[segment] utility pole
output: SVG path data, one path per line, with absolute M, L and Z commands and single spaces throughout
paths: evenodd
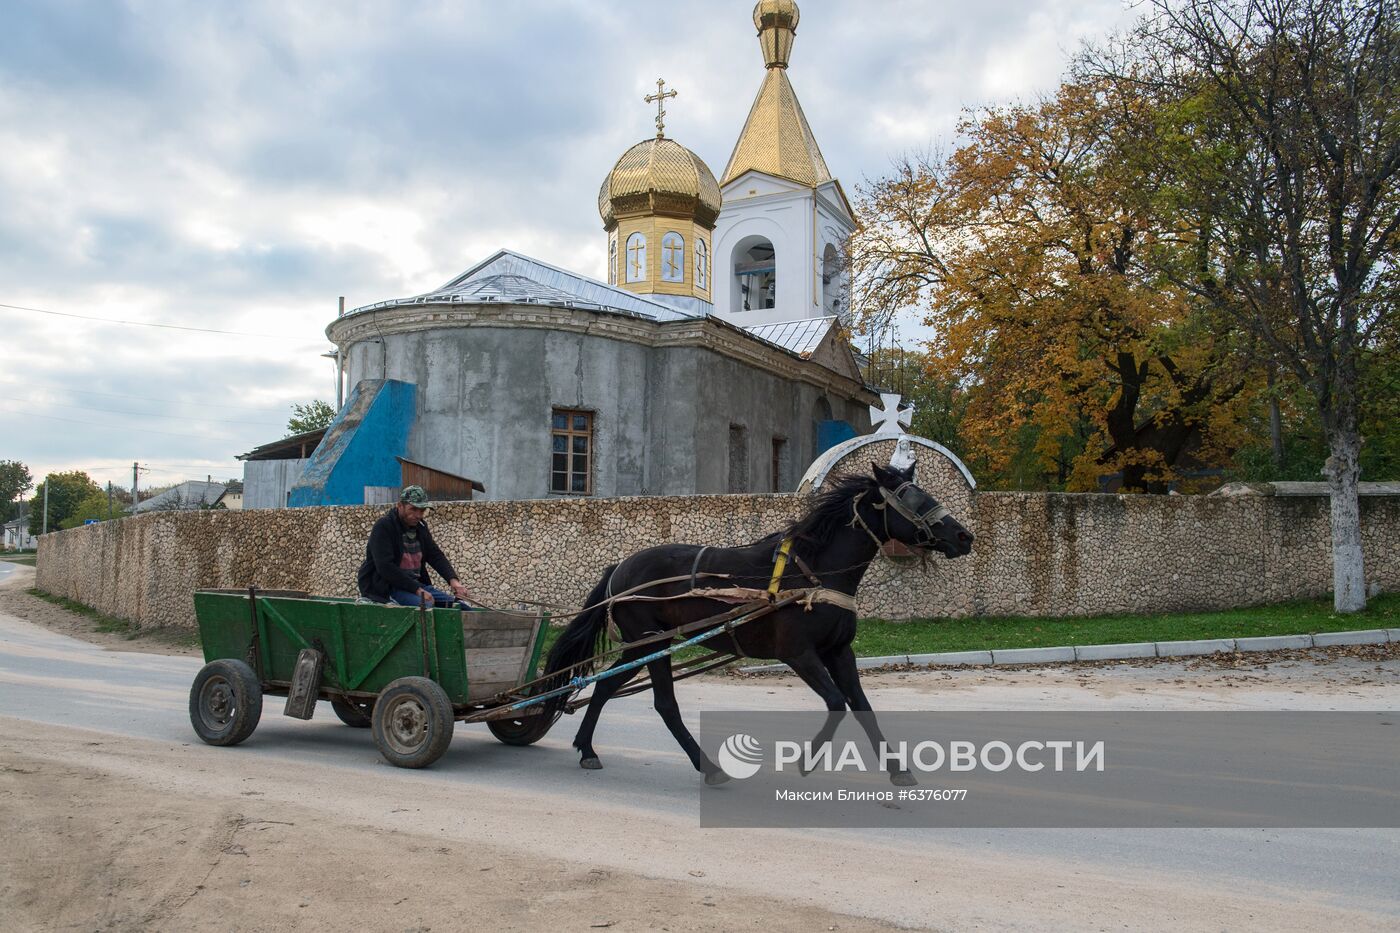
M 44 484 L 44 508 L 42 524 L 42 534 L 47 534 L 48 513 L 49 493 L 49 477 L 46 477 Z
M 133 473 L 132 496 L 133 509 L 139 501 L 138 485 L 139 477 L 139 462 L 133 462 Z
M 113 516 L 113 488 L 112 483 L 109 479 L 107 483 L 108 517 L 108 520 L 111 520 Z

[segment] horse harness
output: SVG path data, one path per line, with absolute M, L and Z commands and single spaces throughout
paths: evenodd
M 889 511 L 893 510 L 911 523 L 915 529 L 915 546 L 928 547 L 934 543 L 934 529 L 951 515 L 948 509 L 930 498 L 934 505 L 920 514 L 906 499 L 906 491 L 915 485 L 911 482 L 905 482 L 892 491 L 881 485 L 877 489 L 883 501 L 873 502 L 871 506 L 882 513 L 885 534 L 883 539 L 876 535 L 859 513 L 858 506 L 866 492 L 854 498 L 851 503 L 852 517 L 850 525 L 860 527 L 875 543 L 879 550 L 894 537 L 889 530 Z
M 767 589 L 734 586 L 724 587 L 702 587 L 697 585 L 701 576 L 717 576 L 700 571 L 701 559 L 711 546 L 703 546 L 697 551 L 688 576 L 690 587 L 687 592 L 671 597 L 642 597 L 646 599 L 663 599 L 704 598 L 736 604 L 772 604 L 789 600 L 792 596 L 809 613 L 819 604 L 833 605 L 854 612 L 857 606 L 854 596 L 823 586 L 820 580 L 800 556 L 791 552 L 794 538 L 788 537 L 775 550 L 773 571 Z M 614 597 L 611 584 L 621 566 L 609 578 L 606 588 L 607 626 L 613 641 L 624 641 L 613 617 L 613 604 L 633 598 L 630 591 Z M 791 560 L 812 586 L 804 588 L 782 589 L 781 581 Z M 728 633 L 732 653 L 739 657 L 746 657 L 733 632 Z M 651 585 L 682 580 L 686 577 L 654 581 Z

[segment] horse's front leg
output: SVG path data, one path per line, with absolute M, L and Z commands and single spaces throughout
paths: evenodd
M 705 783 L 712 785 L 724 783 L 730 778 L 704 752 L 683 721 L 675 694 L 670 657 L 664 657 L 649 663 L 648 668 L 651 677 L 654 707 L 672 734 L 690 759 L 695 769 L 705 775 Z
M 785 661 L 799 676 L 799 677 L 821 697 L 829 711 L 825 722 L 812 741 L 811 747 L 814 751 L 829 744 L 840 722 L 840 715 L 846 708 L 846 698 L 814 649 L 806 648 L 798 655 Z M 804 775 L 811 772 L 803 770 Z
M 597 723 L 603 707 L 623 685 L 635 676 L 636 670 L 627 673 L 604 678 L 596 682 L 586 710 L 572 744 L 580 752 L 580 766 L 585 769 L 594 770 L 602 768 L 602 764 L 593 747 L 592 742 Z M 648 650 L 644 647 L 624 652 L 612 666 L 610 670 L 643 656 Z
M 853 648 L 848 644 L 823 655 L 823 663 L 853 711 L 857 720 L 864 729 L 878 756 L 886 742 L 861 684 Z M 908 770 L 896 769 L 892 758 L 888 765 L 891 782 L 898 786 L 912 786 L 918 783 Z

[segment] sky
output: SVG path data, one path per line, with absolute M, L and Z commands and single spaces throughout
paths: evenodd
M 192 479 L 242 477 L 237 455 L 284 435 L 291 404 L 335 397 L 326 330 L 343 295 L 348 308 L 432 290 L 502 247 L 598 278 L 605 275 L 606 241 L 595 206 L 599 183 L 627 147 L 653 134 L 655 109 L 641 100 L 662 76 L 680 95 L 667 103 L 666 131 L 721 174 L 764 73 L 747 0 L 647 3 L 630 0 L 514 0 L 510 2 L 269 2 L 6 0 L 0 61 L 0 458 L 25 461 L 38 480 L 49 471 L 83 469 L 96 480 L 130 487 L 133 461 L 142 464 L 141 488 Z M 828 164 L 849 192 L 886 172 L 900 154 L 950 143 L 963 109 L 1033 100 L 1054 88 L 1081 42 L 1127 26 L 1134 14 L 1121 0 L 804 0 L 789 73 Z

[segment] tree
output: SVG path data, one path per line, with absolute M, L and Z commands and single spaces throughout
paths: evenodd
M 288 436 L 310 432 L 328 427 L 336 416 L 336 410 L 328 403 L 318 399 L 306 404 L 296 404 L 292 406 L 293 414 L 287 424 Z
M 105 490 L 99 490 L 84 497 L 82 501 L 76 504 L 70 513 L 58 523 L 57 527 L 64 529 L 80 526 L 90 520 L 103 521 L 122 517 L 124 513 L 124 506 L 116 502 L 114 497 L 111 503 L 109 516 L 109 500 Z M 51 528 L 53 523 L 51 514 L 50 519 Z
M 860 306 L 866 313 L 916 306 L 938 333 L 931 346 L 937 365 L 968 386 L 967 410 L 960 426 L 973 456 L 1004 475 L 1029 451 L 1049 486 L 1096 489 L 1099 476 L 1121 470 L 1126 491 L 1162 492 L 1190 466 L 1223 461 L 1239 438 L 1239 418 L 1259 376 L 1239 347 L 1236 330 L 1209 313 L 1209 304 L 1167 281 L 1147 260 L 1155 247 L 1176 248 L 1139 153 L 1155 144 L 1155 100 L 1117 82 L 1098 80 L 1064 83 L 1055 96 L 1035 106 L 1014 106 L 969 116 L 959 128 L 966 141 L 948 157 L 918 156 L 898 162 L 894 174 L 862 189 L 860 211 L 867 221 L 851 249 Z
M 48 489 L 48 529 L 53 530 L 61 528 L 63 521 L 73 515 L 79 504 L 89 497 L 100 493 L 99 487 L 85 472 L 79 471 L 49 473 L 39 485 L 31 502 L 29 529 L 31 534 L 41 534 L 44 524 L 44 491 Z
M 19 499 L 32 488 L 32 476 L 27 466 L 19 461 L 5 460 L 0 462 L 0 521 L 8 521 L 15 517 L 17 511 L 16 507 Z
M 1252 334 L 1276 363 L 1297 378 L 1313 396 L 1329 453 L 1324 470 L 1330 487 L 1334 602 L 1339 613 L 1364 609 L 1366 598 L 1357 491 L 1361 464 L 1363 403 L 1359 380 L 1366 366 L 1393 367 L 1396 340 L 1393 310 L 1400 293 L 1400 190 L 1400 14 L 1393 0 L 1149 0 L 1152 13 L 1120 47 L 1091 52 L 1083 62 L 1083 72 L 1176 99 L 1178 145 L 1158 148 L 1153 154 L 1178 206 L 1182 234 L 1194 237 L 1194 249 L 1166 265 L 1173 281 Z

